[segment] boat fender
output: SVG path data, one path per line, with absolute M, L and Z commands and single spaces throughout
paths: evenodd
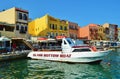
M 94 46 L 91 47 L 93 51 L 97 51 L 96 47 Z

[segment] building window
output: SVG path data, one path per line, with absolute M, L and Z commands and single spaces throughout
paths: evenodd
M 76 25 L 75 30 L 78 30 L 77 26 Z
M 73 26 L 69 26 L 70 29 L 73 29 Z
M 19 25 L 17 25 L 16 28 L 16 30 L 19 30 Z
M 24 30 L 24 28 L 25 27 L 21 26 L 21 30 Z
M 60 26 L 60 30 L 63 30 L 63 28 L 64 27 Z
M 55 24 L 55 28 L 57 31 L 57 24 Z
M 26 33 L 26 31 L 25 31 L 23 26 L 21 26 L 20 33 Z
M 54 33 L 52 31 L 50 34 L 50 38 L 53 38 L 54 37 Z
M 62 36 L 65 36 L 64 32 L 63 34 L 62 32 Z
M 52 35 L 51 33 L 52 39 L 54 37 L 54 33 L 52 31 Z
M 48 31 L 46 36 L 49 38 L 50 38 L 50 31 L 49 33 Z
M 2 26 L 0 26 L 0 30 L 3 30 L 4 27 Z
M 22 13 L 19 13 L 19 19 L 22 19 Z
M 65 32 L 67 29 L 66 25 L 64 28 Z
M 62 33 L 58 34 L 61 36 L 62 36 Z
M 27 31 L 27 26 L 25 26 L 25 31 Z
M 23 20 L 27 20 L 28 18 L 27 19 L 27 14 L 24 14 L 23 16 Z
M 56 33 L 56 36 L 58 36 L 58 33 Z
M 50 29 L 54 29 L 53 30 L 55 29 L 55 25 L 54 24 L 50 24 Z
M 52 28 L 52 24 L 51 23 L 49 27 L 50 27 L 51 30 Z
M 54 31 L 54 25 L 53 23 L 52 28 Z

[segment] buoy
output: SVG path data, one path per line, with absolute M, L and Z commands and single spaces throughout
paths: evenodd
M 110 67 L 111 63 L 110 62 L 107 63 Z

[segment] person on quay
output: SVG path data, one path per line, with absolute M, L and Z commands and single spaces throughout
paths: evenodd
M 15 53 L 16 49 L 17 45 L 16 47 L 16 43 L 13 43 L 12 45 L 13 55 Z

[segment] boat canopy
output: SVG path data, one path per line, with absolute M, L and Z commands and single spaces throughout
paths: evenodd
M 0 36 L 0 41 L 10 41 L 12 40 L 6 37 L 2 36 L 1 38 Z

